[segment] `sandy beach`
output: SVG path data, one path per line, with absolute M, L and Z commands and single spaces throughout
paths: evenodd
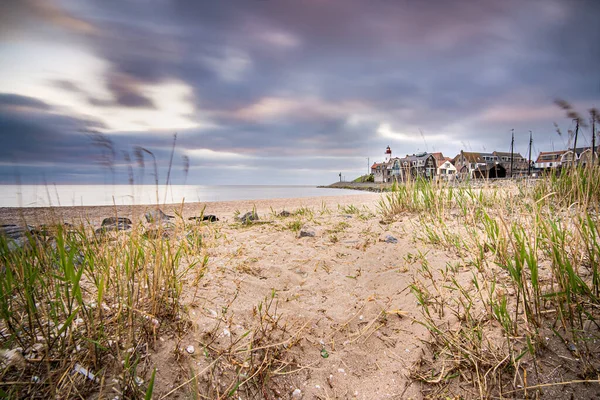
M 347 196 L 169 205 L 160 207 L 168 214 L 182 214 L 177 224 L 196 224 L 186 220 L 203 212 L 216 215 L 220 221 L 202 226 L 203 248 L 209 260 L 206 273 L 195 287 L 193 275 L 182 282 L 191 328 L 181 339 L 170 333 L 161 337 L 149 356 L 157 367 L 156 392 L 164 394 L 176 388 L 188 379 L 189 371 L 202 371 L 208 362 L 198 349 L 192 354 L 176 351 L 182 346 L 203 347 L 208 335 L 216 335 L 214 346 L 225 348 L 228 342 L 241 336 L 256 323 L 256 306 L 274 292 L 277 302 L 276 315 L 283 327 L 282 339 L 298 332 L 297 342 L 285 359 L 292 364 L 297 372 L 273 377 L 274 387 L 282 398 L 290 398 L 297 389 L 303 398 L 421 398 L 419 387 L 408 379 L 410 368 L 422 352 L 421 340 L 426 338 L 426 330 L 412 320 L 420 315 L 414 297 L 408 288 L 413 261 L 419 251 L 428 251 L 433 265 L 441 267 L 445 260 L 435 249 L 425 249 L 412 241 L 410 222 L 402 218 L 390 224 L 382 223 L 377 207 L 381 194 L 360 194 Z M 31 225 L 60 221 L 76 224 L 84 220 L 96 229 L 104 218 L 117 214 L 144 223 L 140 216 L 152 206 L 128 207 L 69 207 L 49 209 L 0 209 L 1 223 L 20 223 L 24 220 Z M 236 213 L 244 214 L 255 208 L 261 223 L 242 226 L 233 219 Z M 215 383 L 225 391 L 230 384 L 230 376 Z M 315 237 L 300 237 L 299 228 L 311 231 Z M 275 216 L 283 210 L 296 214 L 288 217 Z M 187 388 L 176 392 L 183 396 Z
M 361 194 L 342 196 L 328 196 L 278 199 L 229 201 L 198 203 L 170 204 L 160 204 L 159 208 L 169 214 L 181 214 L 184 219 L 200 215 L 204 209 L 204 214 L 212 214 L 226 219 L 232 218 L 237 211 L 243 213 L 254 209 L 260 214 L 270 213 L 274 210 L 278 211 L 295 209 L 303 207 L 318 208 L 323 206 L 334 207 L 352 204 L 356 206 L 376 206 L 380 194 Z M 142 219 L 145 212 L 157 208 L 155 205 L 122 205 L 120 206 L 92 206 L 34 207 L 27 208 L 11 207 L 0 207 L 0 223 L 5 224 L 20 223 L 24 221 L 31 225 L 61 221 L 70 223 L 83 222 L 99 225 L 103 218 L 117 215 L 130 218 L 135 221 Z
M 390 194 L 366 193 L 344 196 L 161 205 L 160 209 L 174 218 L 158 223 L 145 221 L 144 213 L 156 211 L 154 206 L 0 209 L 0 224 L 70 224 L 43 237 L 43 252 L 4 253 L 19 277 L 35 276 L 45 296 L 63 308 L 46 308 L 37 332 L 44 332 L 70 318 L 69 340 L 54 348 L 53 368 L 60 368 L 56 375 L 45 372 L 62 392 L 87 389 L 86 395 L 102 398 L 127 392 L 130 398 L 143 398 L 154 370 L 154 398 L 383 399 L 446 398 L 454 392 L 465 398 L 496 398 L 496 388 L 520 396 L 525 384 L 534 389 L 544 388 L 545 398 L 589 397 L 597 387 L 581 385 L 580 372 L 595 373 L 599 352 L 597 323 L 581 323 L 589 349 L 582 356 L 580 339 L 562 340 L 570 333 L 565 327 L 561 336 L 548 327 L 557 308 L 537 301 L 537 314 L 527 307 L 526 314 L 540 326 L 534 336 L 521 308 L 522 296 L 539 296 L 556 286 L 557 262 L 542 253 L 531 255 L 524 270 L 527 242 L 533 222 L 545 224 L 538 242 L 550 249 L 568 242 L 590 246 L 567 254 L 588 254 L 582 259 L 567 262 L 577 266 L 579 290 L 590 296 L 596 266 L 585 261 L 598 258 L 599 234 L 594 217 L 584 218 L 551 209 L 542 193 L 565 192 L 509 182 L 482 187 L 453 188 L 422 183 Z M 9 350 L 36 359 L 49 341 L 43 336 L 28 335 L 28 345 Z M 6 379 L 18 379 L 24 372 L 34 377 L 42 373 L 41 364 L 23 366 L 16 361 L 5 369 Z M 123 231 L 96 232 L 105 217 L 130 217 L 131 228 Z M 107 384 L 89 385 L 81 368 L 73 372 L 74 363 L 107 379 Z M 520 261 L 520 279 L 535 279 L 535 284 L 518 286 L 509 271 Z M 551 214 L 580 225 L 577 230 L 552 226 Z M 63 300 L 80 287 L 83 293 L 73 314 L 63 310 L 76 300 Z M 244 224 L 239 217 L 253 211 L 259 218 Z M 203 214 L 217 216 L 215 223 L 193 219 Z M 60 380 L 66 372 L 76 376 L 71 382 Z M 19 288 L 8 285 L 5 291 L 20 294 Z M 539 205 L 535 214 L 530 212 L 533 203 Z M 47 336 L 62 334 L 58 327 Z M 529 343 L 537 339 L 537 352 Z M 25 308 L 30 304 L 23 300 L 18 307 Z M 9 327 L 0 326 L 3 337 Z M 39 313 L 37 304 L 30 313 Z

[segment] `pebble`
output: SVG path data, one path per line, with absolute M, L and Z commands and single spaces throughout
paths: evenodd
M 299 237 L 315 237 L 315 231 L 308 227 L 304 227 L 300 230 L 299 235 Z
M 395 244 L 398 243 L 398 239 L 391 235 L 386 235 L 384 241 L 384 242 L 389 243 Z
M 190 346 L 187 346 L 186 350 L 189 354 L 193 354 L 195 353 L 195 349 L 193 345 L 188 345 Z
M 292 397 L 295 398 L 300 398 L 302 396 L 302 392 L 299 388 L 295 389 L 292 393 Z

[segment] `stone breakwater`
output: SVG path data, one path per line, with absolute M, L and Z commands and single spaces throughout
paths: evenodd
M 516 177 L 514 178 L 480 179 L 464 180 L 460 181 L 456 180 L 440 183 L 442 184 L 455 187 L 462 186 L 468 186 L 472 188 L 493 187 L 501 187 L 513 185 L 516 182 L 529 185 L 536 183 L 536 178 L 520 177 Z M 318 188 L 331 188 L 357 190 L 376 192 L 387 192 L 392 190 L 392 183 L 354 182 L 336 182 L 332 184 L 324 186 L 318 186 Z M 401 185 L 404 183 L 398 183 Z
M 324 186 L 318 186 L 318 188 L 332 188 L 343 189 L 358 190 L 374 192 L 382 192 L 391 191 L 392 185 L 391 183 L 383 183 L 361 182 L 362 183 L 354 182 L 337 182 L 330 185 Z

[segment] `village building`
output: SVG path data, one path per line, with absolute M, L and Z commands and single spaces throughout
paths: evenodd
M 584 167 L 588 165 L 591 165 L 592 161 L 592 147 L 584 147 L 575 149 L 576 156 L 576 160 L 577 165 Z M 600 148 L 596 147 L 596 160 L 600 154 Z
M 437 172 L 437 163 L 435 157 L 429 153 L 421 153 L 412 155 L 401 158 L 396 157 L 392 157 L 392 149 L 388 146 L 385 152 L 385 161 L 381 163 L 375 162 L 371 167 L 371 172 L 374 178 L 374 182 L 379 183 L 400 182 L 405 181 L 409 178 L 422 177 L 428 179 L 434 179 Z
M 549 169 L 553 169 L 561 167 L 562 163 L 563 157 L 567 151 L 565 150 L 559 150 L 561 151 L 544 152 L 540 152 L 536 161 L 535 162 L 534 167 L 537 169 L 544 170 Z
M 592 151 L 591 147 L 584 147 L 580 148 L 576 148 L 574 154 L 571 149 L 548 152 L 540 152 L 534 165 L 536 169 L 544 170 L 559 169 L 564 167 L 571 166 L 575 161 L 576 165 L 584 167 L 592 163 Z M 600 149 L 596 148 L 596 160 L 600 155 Z
M 413 154 L 400 159 L 403 173 L 401 173 L 403 180 L 409 179 L 407 177 L 415 178 L 419 177 L 427 179 L 435 179 L 437 172 L 437 164 L 436 159 L 433 154 L 424 152 L 423 153 Z
M 437 173 L 438 179 L 446 180 L 450 181 L 454 179 L 456 175 L 457 171 L 456 167 L 452 163 L 450 158 L 446 157 L 438 165 L 437 169 Z
M 494 151 L 492 154 L 496 157 L 495 161 L 499 162 L 506 171 L 506 176 L 517 176 L 526 175 L 529 170 L 529 165 L 528 160 L 523 157 L 520 153 L 516 153 L 504 152 L 500 152 Z M 511 164 L 512 166 L 512 173 L 511 170 Z M 512 156 L 512 162 L 510 161 Z
M 461 179 L 484 179 L 503 178 L 507 176 L 507 171 L 496 154 L 492 153 L 485 153 L 467 152 L 461 151 L 461 153 L 455 157 L 454 164 L 457 171 L 457 176 Z
M 467 179 L 474 178 L 475 172 L 479 166 L 485 165 L 485 160 L 481 157 L 480 153 L 470 152 L 465 152 L 461 150 L 461 153 L 457 155 L 454 159 L 454 165 L 457 171 L 459 178 L 463 179 Z

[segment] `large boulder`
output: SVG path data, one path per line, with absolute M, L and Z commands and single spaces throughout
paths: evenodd
M 11 224 L 7 224 L 5 225 L 0 225 L 0 235 L 4 237 L 8 245 L 9 250 L 14 250 L 18 248 L 22 248 L 29 244 L 29 238 L 37 239 L 37 232 L 34 227 L 28 225 L 22 226 Z

